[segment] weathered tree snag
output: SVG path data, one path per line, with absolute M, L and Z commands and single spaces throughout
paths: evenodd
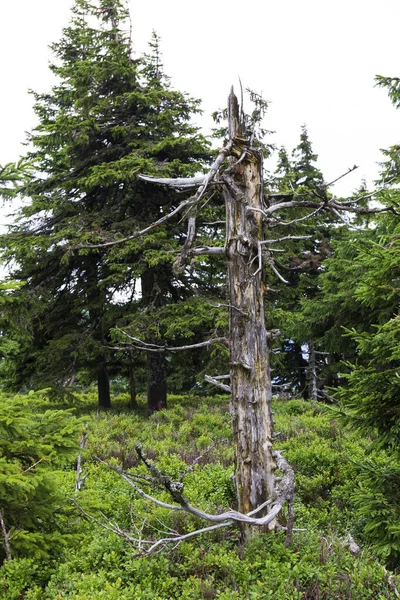
M 260 150 L 253 148 L 245 138 L 244 125 L 242 121 L 237 100 L 232 90 L 229 99 L 229 133 L 233 144 L 231 153 L 229 175 L 222 176 L 225 182 L 224 193 L 226 208 L 226 243 L 230 304 L 230 355 L 231 409 L 236 456 L 235 470 L 240 512 L 247 513 L 257 508 L 272 496 L 274 490 L 276 462 L 272 449 L 272 435 L 273 431 L 271 406 L 272 390 L 264 312 L 264 279 L 263 269 L 259 269 L 260 242 L 264 240 L 262 215 L 263 203 L 262 154 Z M 268 526 L 273 529 L 274 522 Z
M 237 522 L 241 525 L 244 541 L 256 526 L 273 530 L 278 528 L 277 518 L 286 502 L 289 507 L 289 517 L 286 528 L 288 542 L 293 521 L 294 472 L 281 454 L 272 448 L 273 424 L 271 407 L 272 389 L 269 361 L 268 339 L 274 337 L 274 332 L 267 334 L 264 315 L 265 270 L 263 266 L 263 248 L 273 241 L 264 238 L 264 230 L 270 218 L 266 211 L 275 212 L 275 205 L 269 208 L 263 205 L 263 153 L 253 142 L 254 136 L 248 137 L 243 116 L 232 88 L 228 108 L 230 138 L 201 184 L 190 180 L 190 184 L 198 184 L 197 193 L 181 203 L 182 209 L 189 206 L 195 209 L 210 183 L 222 184 L 226 211 L 226 248 L 193 247 L 194 236 L 191 232 L 194 226 L 193 213 L 189 212 L 187 242 L 177 265 L 182 269 L 188 256 L 209 255 L 215 250 L 226 255 L 228 276 L 230 321 L 229 341 L 230 353 L 230 386 L 219 382 L 227 376 L 205 377 L 208 381 L 231 393 L 231 408 L 235 456 L 235 472 L 238 500 L 238 511 L 230 509 L 222 514 L 210 515 L 190 505 L 184 496 L 182 482 L 175 482 L 156 470 L 154 465 L 142 457 L 154 480 L 163 485 L 177 505 L 166 504 L 147 494 L 120 470 L 115 469 L 142 497 L 171 510 L 182 510 L 225 527 L 227 522 Z M 180 541 L 192 535 L 215 529 L 214 525 L 185 535 L 165 538 L 150 546 L 146 552 L 151 552 L 161 544 Z M 168 185 L 184 191 L 189 187 L 180 180 L 165 180 L 143 176 L 146 181 Z M 165 348 L 130 338 L 135 342 L 148 348 L 148 354 L 164 355 L 158 353 Z M 276 468 L 281 471 L 282 477 L 278 480 L 275 476 Z M 227 158 L 229 162 L 228 169 L 221 169 Z M 122 535 L 120 530 L 114 530 L 115 534 Z M 282 205 L 287 208 L 287 202 Z

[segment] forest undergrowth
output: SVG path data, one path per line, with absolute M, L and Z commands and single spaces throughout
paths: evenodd
M 138 555 L 137 549 L 99 524 L 113 524 L 136 537 L 156 539 L 171 531 L 185 533 L 204 525 L 194 518 L 158 507 L 143 499 L 117 474 L 98 460 L 146 476 L 135 449 L 138 442 L 160 470 L 178 480 L 184 471 L 185 494 L 191 503 L 208 512 L 217 512 L 236 505 L 233 479 L 233 454 L 228 397 L 169 396 L 169 407 L 147 419 L 144 403 L 136 413 L 128 409 L 128 397 L 122 394 L 114 400 L 114 408 L 106 412 L 97 412 L 95 393 L 76 396 L 73 417 L 68 413 L 69 433 L 64 434 L 75 442 L 74 449 L 62 463 L 49 459 L 42 468 L 52 483 L 45 501 L 53 506 L 51 520 L 38 511 L 29 486 L 15 488 L 13 494 L 23 493 L 32 518 L 19 526 L 14 522 L 10 541 L 13 560 L 5 560 L 0 570 L 0 597 L 5 600 L 75 599 L 88 600 L 246 599 L 305 600 L 396 598 L 396 576 L 386 569 L 384 556 L 368 535 L 368 520 L 359 501 L 360 495 L 368 494 L 360 467 L 369 441 L 342 427 L 336 417 L 322 405 L 295 399 L 274 400 L 275 428 L 279 433 L 277 447 L 296 470 L 295 530 L 289 547 L 284 547 L 285 531 L 277 534 L 258 533 L 245 548 L 241 548 L 239 531 L 234 526 L 207 533 L 151 556 Z M 84 431 L 88 438 L 82 453 L 82 476 L 86 476 L 81 491 L 75 492 L 77 458 L 79 453 L 79 439 Z M 42 393 L 36 416 L 66 409 L 53 406 Z M 4 451 L 2 470 L 10 461 L 15 466 L 20 459 Z M 361 548 L 356 557 L 350 552 L 349 535 Z M 3 504 L 11 489 L 2 481 L 0 492 Z M 71 498 L 98 521 L 91 520 L 72 502 Z M 169 501 L 164 491 L 155 491 L 157 497 Z M 35 544 L 21 543 L 34 535 Z

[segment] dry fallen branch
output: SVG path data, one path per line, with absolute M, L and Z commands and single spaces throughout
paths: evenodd
M 210 514 L 196 508 L 190 504 L 183 494 L 184 490 L 183 477 L 193 469 L 193 465 L 186 470 L 178 481 L 173 481 L 171 477 L 161 472 L 151 460 L 144 454 L 140 445 L 137 445 L 136 450 L 141 461 L 149 471 L 150 475 L 148 480 L 142 475 L 131 474 L 124 471 L 120 467 L 110 465 L 101 459 L 97 459 L 121 477 L 144 499 L 160 507 L 168 510 L 185 512 L 197 518 L 213 523 L 213 525 L 200 528 L 185 534 L 180 534 L 169 529 L 169 535 L 155 540 L 143 539 L 141 535 L 133 536 L 103 516 L 105 523 L 91 515 L 80 506 L 75 499 L 71 499 L 84 515 L 92 520 L 105 529 L 125 539 L 135 547 L 139 553 L 149 555 L 163 548 L 177 545 L 181 542 L 192 537 L 220 528 L 236 524 L 248 526 L 265 527 L 274 522 L 286 503 L 289 505 L 289 519 L 286 527 L 278 527 L 288 531 L 288 539 L 290 536 L 294 518 L 292 505 L 294 490 L 294 472 L 279 451 L 274 453 L 278 468 L 282 473 L 282 477 L 278 480 L 273 497 L 263 503 L 255 509 L 245 514 L 235 510 L 230 509 L 220 514 Z M 174 504 L 167 503 L 147 493 L 138 485 L 138 480 L 144 484 L 162 488 L 168 492 Z M 265 510 L 269 511 L 261 517 L 254 516 Z

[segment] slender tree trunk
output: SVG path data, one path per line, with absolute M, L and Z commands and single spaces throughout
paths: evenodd
M 302 349 L 300 344 L 296 343 L 294 345 L 294 363 L 297 374 L 298 379 L 301 393 L 304 399 L 309 399 L 309 393 L 307 377 L 307 361 L 303 358 L 303 354 Z
M 314 342 L 309 342 L 308 346 L 309 356 L 309 382 L 310 396 L 311 400 L 315 401 L 319 400 L 318 399 L 317 371 L 316 360 L 315 346 Z
M 12 557 L 10 541 L 10 534 L 8 530 L 7 532 L 7 528 L 4 519 L 4 514 L 2 510 L 0 510 L 0 524 L 1 532 L 3 540 L 3 545 L 5 550 L 6 556 L 7 561 L 12 561 Z
M 167 391 L 166 378 L 165 359 L 164 354 L 156 352 L 147 352 L 147 359 L 148 391 L 148 414 L 150 415 L 157 411 L 164 409 L 167 405 Z
M 129 372 L 130 394 L 130 408 L 134 409 L 138 408 L 137 400 L 136 395 L 136 374 L 134 360 L 134 354 L 133 350 L 130 350 L 129 355 Z
M 263 207 L 262 154 L 245 140 L 237 100 L 232 91 L 229 100 L 229 132 L 233 145 L 230 174 L 225 176 L 224 194 L 226 206 L 228 275 L 230 303 L 230 349 L 231 371 L 231 409 L 236 457 L 234 461 L 240 511 L 246 513 L 252 511 L 271 497 L 274 489 L 276 463 L 272 449 L 273 424 L 271 407 L 272 389 L 264 314 L 264 270 L 259 266 L 263 237 L 263 223 L 260 211 Z
M 147 352 L 147 368 L 148 390 L 147 396 L 148 414 L 150 415 L 157 411 L 161 410 L 167 406 L 167 390 L 166 375 L 165 358 L 162 353 L 151 352 Z M 157 274 L 161 278 L 162 273 L 157 273 L 157 268 L 148 268 L 143 272 L 141 280 L 142 284 L 142 303 L 151 310 L 151 306 L 158 307 L 164 302 L 162 291 L 157 284 Z M 159 344 L 161 342 L 150 337 L 146 339 L 146 342 Z
M 99 363 L 97 371 L 98 397 L 99 408 L 107 409 L 111 407 L 110 388 L 108 371 L 105 363 Z

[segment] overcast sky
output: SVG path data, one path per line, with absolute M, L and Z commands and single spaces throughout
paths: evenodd
M 363 177 L 370 183 L 378 174 L 376 163 L 382 158 L 378 150 L 400 142 L 400 114 L 392 107 L 385 91 L 374 87 L 374 75 L 400 76 L 398 29 L 400 17 L 400 3 L 396 0 L 339 0 L 329 2 L 321 0 L 204 0 L 194 3 L 183 0 L 130 0 L 134 48 L 138 55 L 145 50 L 153 28 L 161 36 L 165 70 L 171 76 L 173 86 L 203 100 L 204 127 L 210 127 L 210 112 L 224 106 L 231 85 L 238 87 L 239 75 L 244 85 L 260 92 L 271 102 L 265 126 L 275 131 L 272 141 L 291 150 L 298 142 L 301 124 L 307 125 L 314 150 L 319 156 L 318 164 L 329 182 L 355 163 L 361 167 L 335 187 L 336 194 L 346 194 L 355 189 Z M 47 91 L 53 82 L 48 67 L 51 56 L 48 45 L 60 38 L 62 27 L 68 23 L 73 0 L 15 0 L 2 3 L 0 37 L 2 92 L 0 96 L 0 164 L 16 160 L 24 151 L 21 143 L 35 123 L 32 107 L 32 97 L 26 93 L 29 88 L 42 92 Z

